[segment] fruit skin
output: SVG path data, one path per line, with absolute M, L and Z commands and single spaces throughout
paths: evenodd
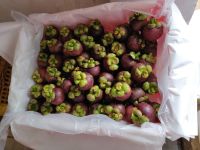
M 107 72 L 102 72 L 99 76 L 98 83 L 99 81 L 99 85 L 101 89 L 105 89 L 109 87 L 111 87 L 112 84 L 114 80 L 114 78 L 112 74 Z
M 129 69 L 131 68 L 139 61 L 140 57 L 140 52 L 134 53 L 136 52 L 131 52 L 128 54 L 124 54 L 121 59 L 121 64 L 123 68 L 128 70 Z
M 142 63 L 138 63 L 133 66 L 131 71 L 132 79 L 137 82 L 140 83 L 144 82 L 148 78 L 152 71 L 152 67 L 150 65 L 146 65 Z
M 90 88 L 89 92 L 86 97 L 87 97 L 87 100 L 91 103 L 96 103 L 100 101 L 103 97 L 103 92 L 99 87 L 98 85 L 94 85 L 94 86 Z
M 37 59 L 37 63 L 39 67 L 45 67 L 43 68 L 47 67 L 48 63 L 48 57 L 49 57 L 47 53 L 41 52 L 40 52 Z
M 129 21 L 129 25 L 132 31 L 137 32 L 142 29 L 142 28 L 146 23 L 147 25 L 148 17 L 148 16 L 144 14 L 141 13 L 137 13 L 137 12 L 133 14 L 134 15 L 130 17 Z
M 150 41 L 154 41 L 161 37 L 163 33 L 163 26 L 159 21 L 154 18 L 151 18 L 149 22 L 146 24 L 142 30 L 142 36 L 143 36 L 145 40 Z
M 132 34 L 128 39 L 127 46 L 130 50 L 131 51 L 137 52 L 138 51 L 144 48 L 145 46 L 145 41 L 140 37 L 136 34 Z
M 69 80 L 64 78 L 58 77 L 57 80 L 57 86 L 61 87 L 66 95 L 66 92 L 67 94 L 69 90 L 72 85 L 72 84 L 71 80 Z
M 84 96 L 78 87 L 74 85 L 73 84 L 70 88 L 69 92 L 67 94 L 68 97 L 72 102 L 76 103 L 83 102 L 85 98 Z
M 98 65 L 96 66 L 95 67 L 86 69 L 86 72 L 90 73 L 92 76 L 98 76 L 100 73 L 100 66 Z
M 101 37 L 104 33 L 104 28 L 100 21 L 97 19 L 93 20 L 91 20 L 89 24 L 89 34 L 92 36 L 97 39 Z
M 154 57 L 155 56 L 157 55 L 157 41 L 151 41 L 153 42 L 147 41 L 146 40 L 145 47 L 143 50 L 144 52 L 145 53 L 147 54 L 152 53 Z
M 133 88 L 132 91 L 130 98 L 133 102 L 134 101 L 146 95 L 145 94 L 145 93 L 142 88 Z
M 80 88 L 79 89 L 84 91 L 88 90 L 92 87 L 94 83 L 94 79 L 92 75 L 86 72 L 79 71 L 75 71 L 72 73 L 72 77 L 75 84 L 76 85 Z
M 139 103 L 137 107 L 138 107 L 138 108 L 143 114 L 144 116 L 145 114 L 146 118 L 147 116 L 150 122 L 155 122 L 156 118 L 156 114 L 154 109 L 151 105 L 144 102 L 140 103 Z
M 65 97 L 63 89 L 55 86 L 54 84 L 47 84 L 43 86 L 43 89 L 42 94 L 44 98 L 45 96 L 46 101 L 54 105 L 58 105 L 62 103 L 64 101 L 64 97 Z
M 104 114 L 104 105 L 97 103 L 92 105 L 91 104 L 90 110 L 90 114 Z
M 119 101 L 123 101 L 122 102 L 127 100 L 131 95 L 131 87 L 125 82 L 117 82 L 111 87 L 110 92 L 111 97 L 112 97 Z
M 39 83 L 44 83 L 45 82 L 45 78 L 47 71 L 46 73 L 46 68 L 40 68 L 36 69 L 33 73 L 32 77 L 33 81 L 36 81 L 34 82 L 41 84 Z
M 115 28 L 113 32 L 113 35 L 116 40 L 121 41 L 121 42 L 126 40 L 129 34 L 128 27 L 126 24 L 124 25 L 120 25 Z
M 62 43 L 56 39 L 51 39 L 47 41 L 48 48 L 50 53 L 58 53 L 62 51 Z
M 83 49 L 82 45 L 78 40 L 74 39 L 70 39 L 70 40 L 65 42 L 64 45 L 63 52 L 65 56 L 78 56 L 82 53 Z
M 88 107 L 83 103 L 79 103 L 75 104 L 72 108 L 72 115 L 79 117 L 82 117 L 87 115 L 88 113 Z
M 58 77 L 60 77 L 61 73 L 57 68 L 53 67 L 47 67 L 45 76 L 45 80 L 49 83 L 55 83 L 56 82 Z

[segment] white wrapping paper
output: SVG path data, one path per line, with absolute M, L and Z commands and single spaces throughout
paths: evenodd
M 196 102 L 198 81 L 198 68 L 197 57 L 195 54 L 196 49 L 190 41 L 187 32 L 187 26 L 182 17 L 179 11 L 175 5 L 163 5 L 166 7 L 161 7 L 163 3 L 158 3 L 154 0 L 131 2 L 122 2 L 110 3 L 94 7 L 53 14 L 36 14 L 32 15 L 27 18 L 15 13 L 13 15 L 17 22 L 0 24 L 0 54 L 13 65 L 9 97 L 8 99 L 9 105 L 8 111 L 1 123 L 0 130 L 0 149 L 4 147 L 8 125 L 10 124 L 14 138 L 21 143 L 33 149 L 68 149 L 72 150 L 83 149 L 113 149 L 126 150 L 134 148 L 134 150 L 156 149 L 160 149 L 164 143 L 165 133 L 169 139 L 175 140 L 180 137 L 191 137 L 197 134 L 197 113 Z M 29 100 L 28 93 L 33 82 L 31 78 L 32 73 L 36 67 L 36 60 L 39 50 L 39 43 L 41 39 L 43 28 L 41 24 L 67 25 L 72 26 L 80 22 L 86 22 L 92 18 L 97 18 L 102 21 L 107 30 L 111 30 L 115 24 L 126 22 L 132 11 L 138 11 L 156 16 L 163 15 L 165 16 L 166 29 L 164 34 L 159 41 L 158 48 L 158 61 L 156 67 L 160 90 L 163 95 L 161 108 L 159 111 L 160 125 L 152 123 L 146 123 L 140 128 L 133 125 L 128 125 L 124 122 L 116 122 L 103 115 L 92 115 L 80 118 L 67 114 L 51 114 L 47 116 L 43 116 L 38 113 L 30 112 L 26 112 L 26 107 Z

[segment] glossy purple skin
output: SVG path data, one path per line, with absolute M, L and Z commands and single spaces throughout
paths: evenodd
M 145 45 L 144 52 L 148 54 L 151 53 L 154 55 L 152 56 L 156 56 L 157 54 L 157 41 L 149 42 L 148 40 Z
M 122 101 L 122 102 L 127 100 L 131 95 L 131 90 L 127 92 L 126 91 L 125 95 L 116 97 L 115 96 L 116 100 L 121 101 Z
M 48 47 L 50 52 L 53 53 L 58 53 L 62 51 L 62 43 L 60 41 L 56 41 L 58 42 L 53 46 L 50 46 Z
M 81 44 L 80 46 L 80 49 L 76 50 L 70 51 L 66 49 L 63 49 L 63 52 L 65 56 L 77 56 L 81 55 L 82 51 L 83 53 L 83 48 Z
M 83 94 L 82 94 L 78 96 L 73 99 L 72 101 L 77 103 L 82 102 L 86 99 L 85 98 Z
M 127 122 L 132 123 L 131 116 L 132 116 L 133 108 L 135 108 L 131 105 L 130 105 L 126 107 L 126 116 L 125 114 L 126 118 L 125 116 Z
M 141 97 L 145 96 L 145 93 L 142 88 L 135 88 L 133 89 L 132 90 L 132 91 L 130 99 L 132 100 L 136 100 L 140 98 Z
M 149 28 L 146 26 L 145 26 L 142 31 L 142 35 L 144 39 L 150 41 L 154 41 L 161 37 L 163 33 L 163 26 L 162 26 L 155 28 Z
M 83 103 L 79 103 L 75 104 L 72 108 L 72 111 L 70 112 L 74 112 L 73 111 L 76 107 L 77 105 L 81 105 L 81 106 L 86 112 L 86 116 L 88 114 L 89 110 L 87 106 Z
M 63 89 L 61 88 L 56 87 L 55 89 L 54 87 L 55 98 L 51 103 L 55 105 L 59 105 L 60 104 L 64 101 L 64 97 L 65 97 Z
M 89 73 L 86 73 L 87 84 L 83 87 L 79 87 L 81 91 L 82 90 L 85 91 L 90 89 L 94 84 L 94 80 L 93 76 Z
M 98 103 L 96 103 L 92 105 L 89 107 L 90 111 L 89 109 L 91 115 L 92 113 L 93 115 L 93 111 L 97 109 L 100 104 Z M 101 113 L 100 111 L 99 113 Z
M 139 67 L 145 65 L 142 63 L 139 63 L 135 64 L 132 68 L 131 72 L 132 78 L 133 80 L 139 83 L 144 82 L 146 79 L 147 81 L 147 78 L 139 77 L 135 75 L 135 70 Z
M 112 74 L 107 72 L 102 72 L 99 77 L 105 77 L 108 81 L 113 82 L 114 80 L 114 78 Z
M 100 25 L 99 28 L 99 30 L 95 30 L 95 29 L 90 27 L 89 30 L 90 35 L 94 37 L 95 38 L 99 38 L 104 34 L 104 30 L 103 26 Z
M 113 109 L 118 109 L 123 116 L 125 115 L 126 111 L 125 106 L 122 104 L 112 104 Z
M 45 81 L 46 79 L 46 75 L 47 73 L 46 68 L 38 68 L 38 73 L 39 73 L 42 80 Z
M 48 61 L 44 61 L 37 59 L 37 63 L 39 67 L 43 67 L 44 68 L 48 66 Z
M 130 54 L 124 54 L 121 59 L 121 64 L 124 69 L 130 69 L 132 66 L 133 68 L 133 66 L 136 62 L 128 55 Z
M 131 35 L 128 39 L 128 41 L 127 45 L 130 50 L 133 51 L 137 52 L 138 51 L 141 49 L 141 46 L 138 41 L 139 37 L 135 34 Z
M 69 80 L 64 80 L 62 86 L 63 91 L 64 89 L 64 93 L 68 93 L 69 90 L 72 85 L 72 82 Z
M 154 73 L 151 73 L 147 80 L 147 81 L 152 82 L 157 82 L 157 78 Z
M 90 57 L 88 53 L 84 52 L 79 56 L 85 57 L 83 58 L 87 59 L 91 58 Z
M 91 103 L 96 103 L 101 101 L 103 97 L 103 90 L 97 98 L 96 96 L 96 100 Z
M 142 28 L 146 23 L 147 25 L 147 20 L 132 20 L 130 23 L 130 27 L 133 31 L 137 32 L 142 29 Z
M 144 102 L 140 103 L 139 103 L 137 107 L 138 107 L 138 108 L 142 113 L 144 116 L 145 114 L 146 118 L 147 116 L 150 121 L 151 122 L 155 122 L 156 118 L 156 113 L 154 109 L 151 105 Z
M 92 75 L 93 76 L 98 76 L 100 73 L 100 68 L 98 64 L 97 66 L 94 66 L 96 67 L 86 69 L 86 71 Z

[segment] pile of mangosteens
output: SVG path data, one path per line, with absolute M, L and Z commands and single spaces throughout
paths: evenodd
M 153 71 L 156 62 L 157 44 L 157 40 L 163 33 L 163 25 L 156 18 L 139 13 L 134 13 L 130 18 L 127 24 L 123 24 L 117 25 L 112 31 L 106 31 L 100 21 L 96 19 L 91 21 L 87 24 L 79 23 L 73 29 L 67 26 L 57 27 L 50 25 L 45 26 L 43 37 L 40 44 L 40 49 L 37 61 L 38 67 L 33 73 L 32 78 L 35 83 L 31 88 L 30 93 L 31 98 L 27 108 L 30 111 L 37 111 L 44 115 L 52 113 L 68 113 L 80 117 L 92 114 L 103 114 L 117 121 L 123 120 L 136 125 L 140 125 L 145 122 L 159 122 L 157 114 L 160 104 L 160 96 L 156 77 Z

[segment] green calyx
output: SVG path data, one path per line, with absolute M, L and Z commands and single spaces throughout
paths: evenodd
M 153 103 L 153 107 L 156 113 L 157 114 L 160 108 L 160 104 L 155 103 L 154 105 Z
M 57 81 L 56 85 L 58 86 L 62 86 L 62 85 L 65 80 L 65 78 L 59 77 L 57 77 Z
M 114 120 L 119 121 L 123 119 L 123 114 L 119 111 L 121 110 L 111 107 L 113 106 L 108 105 L 104 108 L 108 110 L 105 110 L 106 114 L 111 118 Z
M 62 103 L 56 106 L 56 112 L 59 113 L 69 113 L 71 109 L 71 105 L 67 103 Z
M 100 58 L 104 58 L 106 55 L 106 51 L 105 47 L 100 45 L 101 44 L 95 44 L 93 47 L 94 53 L 100 57 Z
M 97 99 L 95 98 L 98 98 L 100 95 L 101 97 L 102 91 L 99 87 L 98 85 L 94 85 L 93 88 L 92 86 L 88 94 L 87 95 L 87 100 L 91 101 L 89 102 L 93 102 Z
M 38 58 L 39 61 L 47 62 L 48 60 L 48 54 L 41 52 L 40 51 Z
M 96 19 L 91 21 L 89 26 L 96 30 L 100 30 L 101 25 L 102 26 L 99 20 Z
M 104 108 L 104 113 L 108 115 L 112 113 L 113 109 L 113 106 L 109 105 L 105 105 Z
M 81 24 L 77 25 L 77 26 L 74 30 L 74 34 L 79 37 L 80 36 L 84 34 L 87 34 L 88 33 L 88 29 L 87 25 L 83 24 Z
M 32 86 L 31 89 L 31 95 L 35 98 L 36 98 L 40 97 L 42 92 L 42 87 L 43 89 L 42 85 L 38 84 L 36 84 Z
M 33 111 L 37 112 L 39 109 L 39 104 L 37 100 L 35 99 L 31 99 L 28 104 L 27 110 L 29 111 Z
M 124 27 L 120 26 L 118 27 L 116 27 L 113 33 L 115 38 L 119 39 L 123 37 L 125 34 L 126 36 L 126 29 Z
M 51 40 L 47 40 L 47 43 L 48 47 L 52 47 L 56 45 L 58 41 L 57 39 L 49 39 Z
M 69 59 L 64 62 L 63 71 L 68 73 L 73 71 L 75 67 L 76 63 L 76 60 L 74 59 Z
M 45 35 L 49 37 L 53 37 L 57 35 L 57 31 L 54 26 L 49 25 L 49 26 L 46 27 L 45 31 Z
M 125 51 L 125 48 L 121 43 L 117 42 L 113 42 L 111 47 L 111 51 L 118 56 L 122 55 Z
M 141 66 L 137 68 L 136 67 L 135 75 L 139 77 L 140 79 L 140 77 L 144 78 L 148 78 L 150 74 L 152 71 L 152 67 L 149 65 L 143 65 Z
M 110 93 L 112 97 L 118 97 L 123 96 L 128 92 L 131 90 L 129 85 L 125 82 L 118 82 L 114 84 L 114 85 L 111 89 Z
M 47 67 L 47 72 L 50 76 L 54 77 L 58 77 L 62 74 L 61 73 L 57 68 L 53 67 Z
M 52 103 L 46 102 L 41 106 L 40 110 L 43 115 L 47 115 L 51 113 L 52 111 L 53 113 L 53 108 L 51 104 Z
M 134 20 L 142 21 L 146 19 L 147 19 L 147 15 L 140 13 L 137 12 L 135 13 L 131 16 L 129 20 L 131 21 Z
M 162 24 L 155 18 L 151 18 L 147 25 L 147 27 L 151 29 L 154 28 L 158 28 L 162 26 Z
M 137 52 L 130 52 L 129 55 L 133 60 L 139 60 L 141 55 L 141 53 L 139 52 L 135 53 Z
M 158 92 L 158 86 L 156 82 L 149 82 L 147 81 L 143 83 L 143 89 L 149 93 L 149 94 L 153 94 Z
M 64 45 L 65 50 L 69 51 L 80 50 L 81 45 L 80 42 L 74 39 L 70 39 L 70 40 L 65 42 Z
M 84 108 L 85 107 L 80 106 L 82 105 L 77 104 L 74 109 L 72 113 L 74 115 L 78 117 L 82 117 L 86 115 L 87 112 L 86 111 Z
M 152 53 L 148 53 L 150 54 L 143 54 L 141 58 L 146 61 L 153 64 L 156 62 L 156 57 L 154 57 Z
M 39 70 L 35 70 L 32 76 L 32 79 L 37 83 L 42 83 L 43 81 L 43 80 L 40 75 L 38 71 Z
M 100 77 L 98 81 L 99 83 L 99 85 L 101 89 L 105 89 L 109 87 L 111 87 L 112 83 L 113 82 L 108 81 L 107 78 L 106 79 L 103 75 L 102 77 Z
M 47 102 L 50 102 L 54 100 L 55 99 L 55 95 L 54 91 L 55 85 L 53 84 L 46 84 L 48 85 L 44 85 L 43 88 L 42 93 L 43 97 L 45 97 Z
M 73 99 L 74 99 L 82 94 L 81 93 L 81 92 L 78 87 L 77 87 L 73 85 L 73 87 L 72 85 L 68 93 L 68 98 Z
M 99 61 L 97 61 L 92 58 L 86 59 L 85 58 L 81 60 L 80 59 L 76 60 L 78 61 L 80 67 L 85 68 L 85 69 L 92 68 L 100 64 Z
M 110 32 L 106 33 L 103 37 L 102 42 L 104 46 L 107 46 L 112 44 L 114 40 L 113 34 Z
M 92 113 L 95 114 L 104 114 L 104 106 L 102 104 L 98 104 L 98 106 L 94 109 L 93 109 Z
M 143 96 L 134 101 L 134 105 L 138 105 L 139 103 L 147 101 L 149 98 L 146 94 L 145 96 Z
M 92 36 L 83 35 L 80 37 L 80 41 L 84 44 L 86 48 L 92 48 L 94 45 L 95 44 L 94 39 Z
M 72 75 L 73 77 L 74 83 L 77 85 L 81 87 L 85 87 L 83 86 L 87 85 L 87 77 L 86 73 L 85 73 L 81 71 L 73 71 Z
M 47 40 L 43 40 L 45 39 L 41 40 L 40 44 L 40 48 L 41 50 L 45 50 L 47 47 Z
M 123 82 L 125 82 L 130 85 L 131 83 L 131 73 L 128 71 L 124 71 L 120 72 L 120 74 L 118 76 L 117 80 Z
M 106 56 L 107 58 L 107 63 L 109 67 L 110 70 L 113 71 L 118 70 L 119 66 L 118 67 L 119 62 L 119 58 L 117 57 L 116 56 L 114 53 L 110 53 Z
M 143 115 L 141 111 L 135 107 L 134 107 L 131 115 L 131 119 L 133 122 L 134 123 L 138 125 L 140 125 L 144 123 L 145 122 L 149 122 L 149 119 L 144 115 Z
M 66 26 L 65 26 L 61 28 L 60 31 L 60 35 L 63 37 L 67 37 L 69 35 L 70 31 L 70 29 Z
M 51 54 L 48 60 L 49 66 L 52 67 L 56 67 L 57 63 L 58 65 L 58 60 L 57 60 L 55 55 L 52 54 L 52 56 Z
M 111 87 L 106 87 L 105 89 L 105 93 L 108 95 L 110 95 L 111 89 Z

